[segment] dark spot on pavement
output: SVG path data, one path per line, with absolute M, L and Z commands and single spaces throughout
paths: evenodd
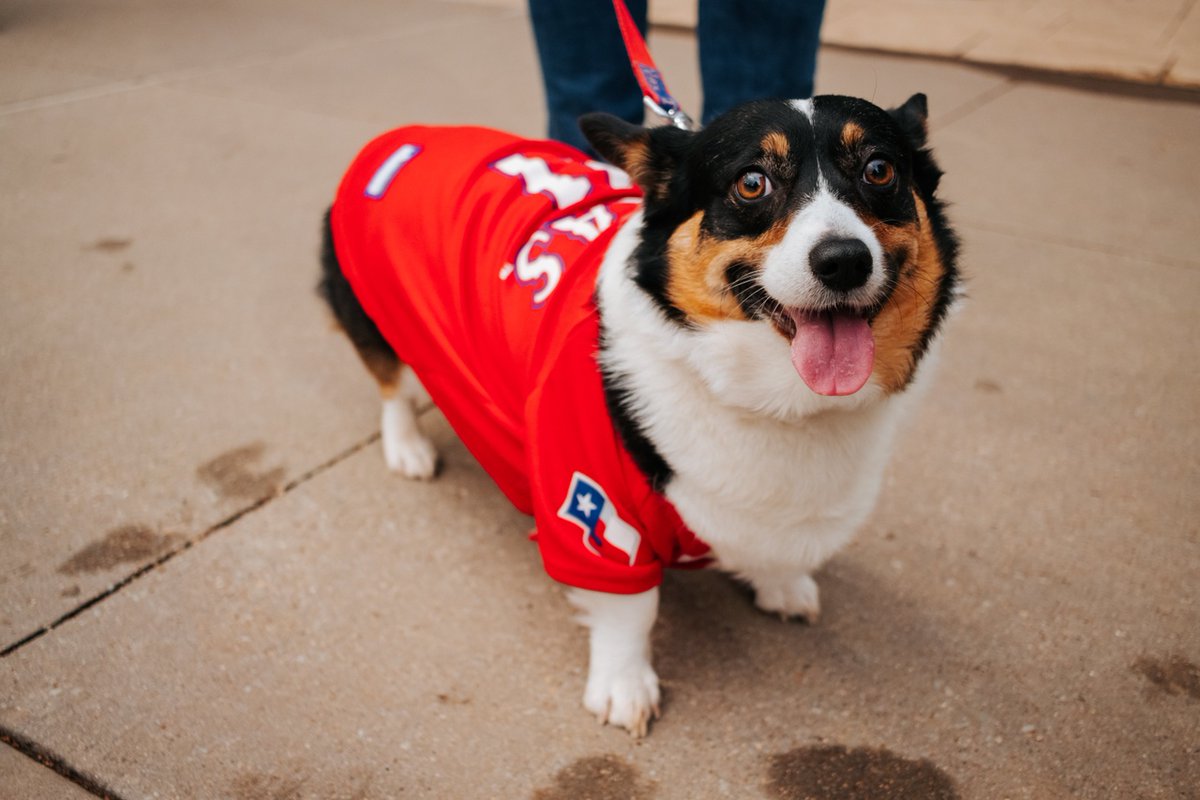
M 58 568 L 59 573 L 70 575 L 108 570 L 121 564 L 142 562 L 165 553 L 182 538 L 176 534 L 160 534 L 145 526 L 133 524 L 119 527 L 111 531 L 102 539 L 88 545 L 76 553 Z
M 472 701 L 470 697 L 451 693 L 438 693 L 436 697 L 439 703 L 450 705 L 469 705 Z
M 127 273 L 133 272 L 135 269 L 135 263 L 128 261 L 123 263 L 121 268 L 122 272 Z
M 261 471 L 256 466 L 265 453 L 266 447 L 262 442 L 256 442 L 227 452 L 200 466 L 197 470 L 198 477 L 225 498 L 248 501 L 260 500 L 279 492 L 286 470 L 281 466 Z
M 129 238 L 105 237 L 98 240 L 87 246 L 86 249 L 102 252 L 113 253 L 122 251 L 128 248 L 134 241 Z
M 980 379 L 975 382 L 974 387 L 977 391 L 994 394 L 1003 392 L 1002 386 L 996 381 L 988 379 Z
M 233 800 L 300 800 L 304 780 L 292 777 L 286 778 L 273 775 L 246 773 L 235 779 L 231 787 Z
M 71 598 L 79 596 L 81 592 L 80 586 L 76 584 L 60 591 L 60 596 L 64 598 Z
M 358 777 L 355 787 L 351 793 L 347 796 L 346 800 L 367 800 L 371 796 L 370 791 L 373 778 L 373 774 L 366 774 Z
M 1200 667 L 1178 655 L 1167 658 L 1155 658 L 1144 656 L 1137 659 L 1132 668 L 1143 675 L 1158 691 L 1170 695 L 1185 694 L 1193 699 L 1200 700 Z
M 772 757 L 768 785 L 774 796 L 783 800 L 956 800 L 958 796 L 951 778 L 929 761 L 902 758 L 885 749 L 853 748 L 835 745 L 800 748 Z
M 554 785 L 536 790 L 532 800 L 648 800 L 654 795 L 656 787 L 653 782 L 643 781 L 634 767 L 615 755 L 581 757 L 555 774 Z

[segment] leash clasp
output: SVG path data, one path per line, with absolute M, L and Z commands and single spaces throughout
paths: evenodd
M 681 108 L 677 106 L 673 108 L 665 108 L 646 94 L 643 98 L 644 105 L 654 114 L 665 119 L 672 125 L 683 130 L 690 131 L 696 130 L 695 124 L 691 117 Z

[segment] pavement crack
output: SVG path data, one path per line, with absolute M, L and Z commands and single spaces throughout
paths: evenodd
M 0 724 L 0 741 L 70 781 L 89 793 L 105 800 L 125 800 L 122 796 L 93 777 L 70 766 L 60 755 L 30 739 Z
M 1177 34 L 1196 4 L 1197 0 L 1187 0 L 1178 10 L 1168 23 L 1159 39 L 1159 45 L 1168 45 Z
M 98 594 L 84 601 L 49 624 L 38 629 L 0 650 L 0 659 L 6 657 L 50 632 L 123 589 L 130 584 L 221 530 L 229 527 L 244 517 L 259 510 L 268 504 L 292 491 L 379 440 L 381 434 L 377 431 L 298 476 L 285 484 L 275 492 L 255 500 L 209 527 L 198 535 L 141 567 Z
M 936 121 L 939 128 L 944 128 L 968 116 L 972 113 L 1001 97 L 1011 92 L 1017 87 L 1017 83 L 1011 80 L 1005 81 L 981 93 L 975 97 L 953 108 Z

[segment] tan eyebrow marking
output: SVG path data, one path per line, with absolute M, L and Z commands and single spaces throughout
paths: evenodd
M 860 145 L 865 136 L 865 132 L 861 125 L 855 122 L 849 122 L 844 125 L 840 136 L 840 140 L 845 149 L 853 151 Z
M 773 131 L 765 136 L 761 143 L 762 150 L 767 153 L 785 160 L 788 156 L 790 148 L 787 137 L 782 133 L 778 131 Z

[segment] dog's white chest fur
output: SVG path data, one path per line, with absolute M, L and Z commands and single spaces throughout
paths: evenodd
M 858 412 L 828 412 L 796 425 L 728 418 L 726 430 L 708 430 L 689 440 L 678 440 L 663 457 L 680 466 L 666 494 L 688 525 L 714 549 L 720 568 L 750 576 L 786 566 L 788 572 L 811 572 L 847 541 L 874 506 L 890 442 L 894 413 L 886 406 Z

